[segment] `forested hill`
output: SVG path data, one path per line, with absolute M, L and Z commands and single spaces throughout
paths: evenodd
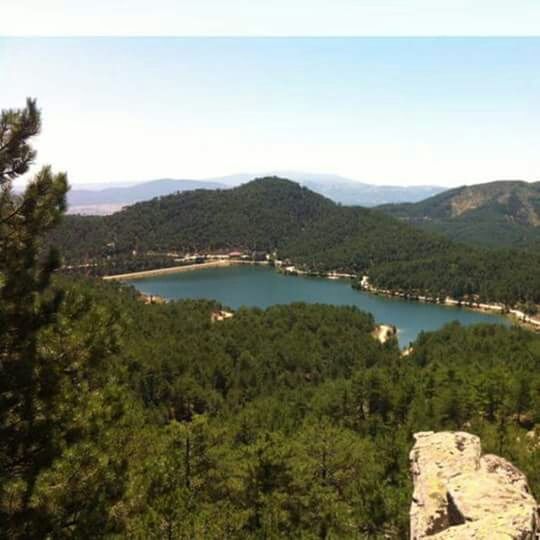
M 67 265 L 84 265 L 95 273 L 120 273 L 172 263 L 172 259 L 156 260 L 147 254 L 174 252 L 190 253 L 237 249 L 248 251 L 278 251 L 278 255 L 307 270 L 321 272 L 333 270 L 368 274 L 373 284 L 410 294 L 428 293 L 434 296 L 448 295 L 461 298 L 476 294 L 487 300 L 497 300 L 509 303 L 528 302 L 540 303 L 540 254 L 515 254 L 509 251 L 489 252 L 455 243 L 446 238 L 403 223 L 378 211 L 357 207 L 343 207 L 291 181 L 273 177 L 255 180 L 239 187 L 227 190 L 198 190 L 176 194 L 136 204 L 110 216 L 98 217 L 69 216 L 51 238 L 52 243 L 61 246 Z
M 292 182 L 276 178 L 255 180 L 234 189 L 196 190 L 183 192 L 138 203 L 112 215 L 99 218 L 93 217 L 69 216 L 58 233 L 68 259 L 80 256 L 98 257 L 109 252 L 113 242 L 115 255 L 130 253 L 134 250 L 143 251 L 176 250 L 182 252 L 206 251 L 227 249 L 271 250 L 283 244 L 305 227 L 324 218 L 336 208 L 334 203 Z
M 380 210 L 390 215 L 425 229 L 442 233 L 454 240 L 492 247 L 508 246 L 517 247 L 540 247 L 540 182 L 530 183 L 519 181 L 500 181 L 453 189 L 416 203 L 408 203 L 378 206 Z
M 234 249 L 271 252 L 278 249 L 279 255 L 323 271 L 329 269 L 362 271 L 374 262 L 416 258 L 435 254 L 449 249 L 451 244 L 448 240 L 403 225 L 398 221 L 379 212 L 359 207 L 344 207 L 291 181 L 274 177 L 257 179 L 234 189 L 222 190 L 196 190 L 158 198 L 131 206 L 111 216 L 97 217 L 68 216 L 52 240 L 62 247 L 68 263 L 80 263 L 90 259 L 102 260 L 108 256 L 124 257 L 133 253 L 162 252 L 205 252 Z

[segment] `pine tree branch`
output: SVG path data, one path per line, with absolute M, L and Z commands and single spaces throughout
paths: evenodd
M 30 200 L 25 200 L 25 201 L 6 217 L 1 219 L 0 221 L 0 225 L 3 225 L 7 223 L 24 209 L 29 201 Z

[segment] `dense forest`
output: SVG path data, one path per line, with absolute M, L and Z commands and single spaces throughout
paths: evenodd
M 489 183 L 462 187 L 450 190 L 416 203 L 391 204 L 378 207 L 383 212 L 428 231 L 440 233 L 453 240 L 474 245 L 494 248 L 509 247 L 540 250 L 540 182 L 530 183 L 519 181 L 499 181 Z
M 540 423 L 540 337 L 519 328 L 450 325 L 437 332 L 420 335 L 408 356 L 403 356 L 394 339 L 381 344 L 373 336 L 374 318 L 352 307 L 298 304 L 236 311 L 232 318 L 217 322 L 211 315 L 222 307 L 211 301 L 187 301 L 147 305 L 133 288 L 89 277 L 61 275 L 59 256 L 46 240 L 65 212 L 66 175 L 45 167 L 36 174 L 22 195 L 13 194 L 12 180 L 28 171 L 36 156 L 28 141 L 40 131 L 40 113 L 32 99 L 24 109 L 3 111 L 0 120 L 0 462 L 0 537 L 9 539 L 50 538 L 262 539 L 405 538 L 411 493 L 407 457 L 414 431 L 464 428 L 481 436 L 485 449 L 506 456 L 526 472 L 536 497 L 540 496 L 540 448 L 535 427 Z
M 159 252 L 168 251 L 188 252 L 238 249 L 272 251 L 296 236 L 302 229 L 327 218 L 336 210 L 337 206 L 329 200 L 287 180 L 272 178 L 257 180 L 233 189 L 188 191 L 158 198 L 130 206 L 110 216 L 67 216 L 63 226 L 59 228 L 53 240 L 63 244 L 67 261 L 83 258 L 101 258 L 109 254 L 129 254 L 134 250 L 142 252 L 153 251 Z
M 29 478 L 20 476 L 5 445 L 2 454 L 9 462 L 2 479 L 1 527 L 13 536 L 169 538 L 406 538 L 411 491 L 407 458 L 414 432 L 431 429 L 465 429 L 481 435 L 485 449 L 507 456 L 527 473 L 536 495 L 540 495 L 540 453 L 535 439 L 524 436 L 540 421 L 540 337 L 520 329 L 489 326 L 464 328 L 456 324 L 418 338 L 411 355 L 402 358 L 395 340 L 382 345 L 372 338 L 373 319 L 354 308 L 303 304 L 237 311 L 232 319 L 211 323 L 211 312 L 221 307 L 209 302 L 184 301 L 160 305 L 143 305 L 133 289 L 99 281 L 58 279 L 55 288 L 63 291 L 64 301 L 55 321 L 39 334 L 39 386 L 34 397 L 36 409 L 47 404 L 34 445 L 47 451 Z M 24 492 L 31 487 L 31 494 L 25 504 Z
M 51 243 L 62 247 L 66 264 L 96 275 L 120 273 L 174 264 L 173 259 L 162 256 L 168 252 L 189 253 L 234 250 L 273 252 L 303 269 L 314 272 L 342 271 L 368 275 L 375 286 L 402 292 L 410 296 L 426 294 L 436 297 L 472 298 L 510 304 L 540 304 L 540 251 L 489 250 L 456 243 L 440 235 L 420 230 L 375 210 L 341 206 L 293 182 L 278 178 L 262 178 L 230 190 L 198 190 L 167 196 L 136 204 L 110 216 L 67 216 L 63 225 L 51 235 Z

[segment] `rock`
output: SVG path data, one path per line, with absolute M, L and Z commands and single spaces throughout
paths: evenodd
M 219 310 L 217 311 L 213 311 L 211 314 L 211 322 L 215 322 L 222 321 L 233 317 L 234 313 L 229 311 L 223 310 Z
M 524 474 L 506 460 L 494 455 L 481 456 L 481 444 L 478 437 L 464 432 L 422 432 L 415 435 L 416 442 L 410 454 L 411 469 L 414 483 L 414 490 L 410 513 L 410 540 L 421 540 L 427 538 L 435 540 L 495 540 L 499 539 L 534 540 L 539 529 L 537 502 L 532 497 Z
M 383 344 L 387 341 L 393 337 L 397 335 L 397 329 L 395 326 L 385 325 L 381 324 L 376 326 L 372 333 L 373 337 Z

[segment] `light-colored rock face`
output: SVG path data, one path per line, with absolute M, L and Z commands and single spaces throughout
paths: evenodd
M 411 540 L 431 539 L 436 540 L 536 540 L 538 528 L 538 511 L 536 502 L 530 493 L 525 476 L 515 467 L 503 458 L 491 455 L 481 456 L 481 444 L 478 437 L 464 432 L 422 432 L 415 435 L 416 442 L 410 454 L 411 470 L 413 476 L 414 490 L 410 513 L 411 531 Z
M 501 206 L 504 214 L 509 221 L 531 226 L 540 226 L 540 209 L 538 205 L 538 196 L 539 190 L 537 184 L 527 184 L 500 182 L 465 187 L 459 191 L 450 199 L 450 217 L 458 217 L 476 209 L 496 204 Z
M 395 326 L 385 325 L 380 325 L 376 326 L 372 333 L 373 337 L 383 344 L 387 341 L 393 337 L 397 335 L 397 330 Z

